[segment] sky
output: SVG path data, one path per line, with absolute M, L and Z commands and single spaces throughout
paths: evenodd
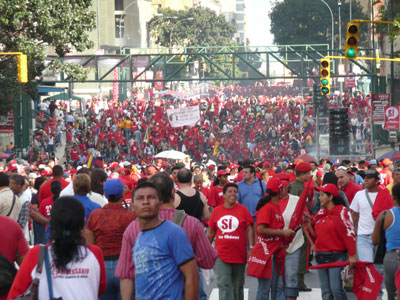
M 247 37 L 250 41 L 250 46 L 268 46 L 273 45 L 273 35 L 269 31 L 270 24 L 269 15 L 272 6 L 272 2 L 275 2 L 275 0 L 247 0 L 245 1 L 247 13 L 246 19 L 247 33 Z

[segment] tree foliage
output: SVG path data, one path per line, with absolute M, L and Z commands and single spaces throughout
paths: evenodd
M 186 10 L 173 10 L 168 8 L 158 10 L 162 16 L 154 16 L 148 23 L 148 30 L 155 41 L 159 46 L 169 47 L 177 45 L 182 46 L 222 46 L 230 44 L 235 30 L 233 26 L 228 23 L 223 15 L 218 15 L 209 8 L 197 7 Z
M 91 0 L 0 0 L 0 44 L 3 52 L 22 52 L 28 55 L 28 73 L 29 83 L 23 86 L 25 90 L 32 98 L 36 98 L 36 88 L 41 79 L 41 74 L 45 67 L 46 47 L 53 47 L 58 56 L 62 57 L 72 49 L 82 51 L 93 46 L 87 33 L 95 28 L 95 13 L 90 11 Z M 5 114 L 9 110 L 4 110 L 9 104 L 9 95 L 13 94 L 20 86 L 16 81 L 16 61 L 9 56 L 0 56 L 0 112 Z M 67 65 L 63 67 L 74 78 L 83 80 L 85 71 L 81 68 Z M 61 67 L 56 58 L 52 63 L 56 69 Z
M 393 20 L 392 20 L 391 15 L 391 9 L 390 5 L 386 7 L 383 4 L 380 8 L 380 16 L 382 21 L 388 21 L 393 21 L 393 25 L 389 25 L 379 24 L 377 26 L 377 31 L 380 33 L 384 34 L 388 34 L 389 36 L 390 41 L 395 41 L 400 35 L 400 3 L 397 1 L 392 1 L 393 7 L 393 13 L 394 17 Z M 379 1 L 376 3 L 384 4 L 383 1 Z
M 274 42 L 279 45 L 302 44 L 331 44 L 332 30 L 332 19 L 328 7 L 320 0 L 284 0 L 275 4 L 270 14 L 271 22 L 271 32 L 274 36 Z M 338 19 L 339 21 L 338 0 L 325 0 L 331 9 L 333 14 L 334 22 L 334 35 L 335 48 L 338 48 L 339 32 Z M 346 25 L 349 21 L 350 13 L 350 5 L 348 1 L 341 1 L 341 19 L 342 47 L 346 32 Z M 352 19 L 369 19 L 362 11 L 362 8 L 359 1 L 352 0 Z M 360 36 L 366 37 L 367 30 L 366 24 L 361 24 L 360 31 L 365 33 Z M 360 46 L 362 42 L 367 39 L 360 38 Z

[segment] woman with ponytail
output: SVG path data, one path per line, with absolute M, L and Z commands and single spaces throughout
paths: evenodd
M 46 249 L 51 269 L 51 279 L 54 299 L 71 300 L 79 299 L 92 300 L 97 300 L 99 295 L 103 293 L 106 287 L 106 280 L 103 253 L 100 248 L 94 245 L 85 245 L 85 240 L 82 235 L 84 224 L 85 211 L 83 206 L 75 197 L 65 196 L 57 199 L 51 210 L 51 217 L 50 222 L 51 232 L 50 236 L 51 242 Z M 32 282 L 33 278 L 37 277 L 40 278 L 38 299 L 49 299 L 49 291 L 46 270 L 44 266 L 41 274 L 36 273 L 36 270 L 40 247 L 38 244 L 28 252 L 27 256 L 18 272 L 10 291 L 8 299 L 14 299 L 24 293 Z
M 44 199 L 40 205 L 39 210 L 40 213 L 47 218 L 50 219 L 51 214 L 50 214 L 52 207 L 54 203 L 59 197 L 62 189 L 62 185 L 60 181 L 56 180 L 53 180 L 55 181 L 51 182 L 50 188 L 52 195 Z
M 258 238 L 258 242 L 253 251 L 252 256 L 249 260 L 248 274 L 258 278 L 258 287 L 256 300 L 269 299 L 270 290 L 272 289 L 272 298 L 277 300 L 286 299 L 282 289 L 277 290 L 278 280 L 282 281 L 282 269 L 285 252 L 281 247 L 282 243 L 284 237 L 288 237 L 294 235 L 294 231 L 289 229 L 284 229 L 284 222 L 278 202 L 281 196 L 283 186 L 281 180 L 276 177 L 272 177 L 268 182 L 266 186 L 266 195 L 259 200 L 256 209 L 256 231 Z M 267 261 L 262 269 L 257 269 L 257 263 L 260 261 Z

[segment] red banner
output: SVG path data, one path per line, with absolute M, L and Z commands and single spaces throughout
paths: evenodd
M 164 86 L 164 82 L 160 81 L 158 81 L 154 83 L 154 88 L 157 90 L 163 90 Z M 156 74 L 155 79 L 163 79 L 163 71 L 156 71 Z
M 355 88 L 356 86 L 356 77 L 346 77 L 345 80 L 345 84 L 346 88 Z M 347 75 L 356 75 L 353 73 L 349 73 L 351 72 L 347 73 Z
M 400 106 L 389 106 L 385 107 L 385 118 L 384 129 L 389 130 L 399 130 L 400 128 Z

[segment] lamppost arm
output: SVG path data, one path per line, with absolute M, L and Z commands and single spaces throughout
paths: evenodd
M 183 21 L 188 20 L 192 20 L 195 18 L 191 17 L 186 17 L 188 18 L 184 18 L 177 21 L 172 27 L 170 31 L 170 39 L 169 44 L 171 49 L 172 47 L 172 35 L 173 31 L 177 25 L 178 24 Z
M 332 33 L 331 42 L 331 53 L 332 51 L 331 55 L 335 55 L 333 54 L 334 44 L 334 18 L 333 13 L 330 7 L 325 0 L 321 0 L 321 2 L 322 2 L 326 5 L 330 12 L 331 16 L 331 29 Z

